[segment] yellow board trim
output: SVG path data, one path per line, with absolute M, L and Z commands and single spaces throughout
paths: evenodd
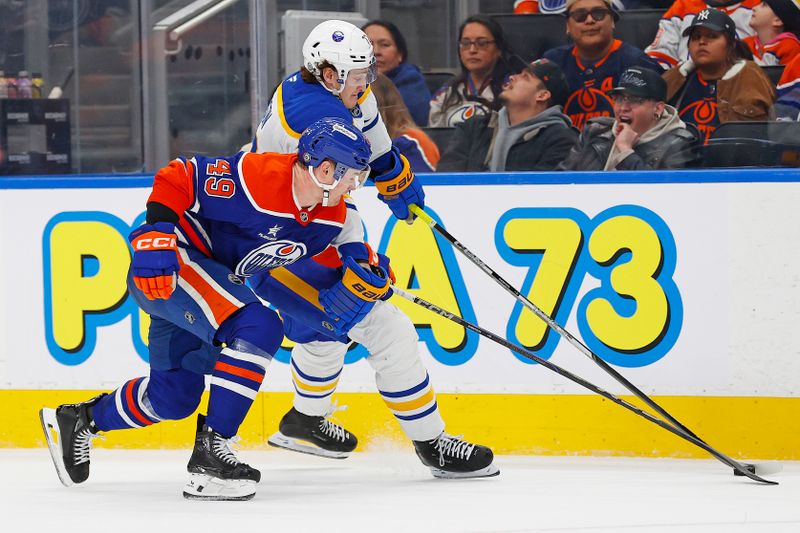
M 416 399 L 403 402 L 392 402 L 385 399 L 384 400 L 389 409 L 396 411 L 405 412 L 417 409 L 433 401 L 435 397 L 434 391 L 430 388 L 427 393 Z
M 600 397 L 587 395 L 439 394 L 437 400 L 448 431 L 489 446 L 501 454 L 638 456 L 651 457 L 709 458 L 703 450 Z M 738 459 L 800 460 L 800 398 L 746 397 L 684 397 L 667 396 L 653 398 L 675 417 L 721 452 Z M 45 442 L 37 411 L 42 407 L 82 401 L 96 395 L 96 391 L 0 390 L 0 447 L 45 447 Z M 410 444 L 378 393 L 335 393 L 339 405 L 348 405 L 348 410 L 337 413 L 337 419 L 359 438 L 359 450 L 382 449 L 391 441 L 411 452 Z M 116 448 L 174 448 L 190 450 L 195 432 L 195 420 L 193 416 L 178 422 L 167 421 L 142 429 L 109 432 L 104 441 L 94 441 L 98 446 Z M 240 431 L 243 446 L 252 449 L 267 449 L 266 440 L 276 429 L 281 418 L 292 406 L 293 393 L 259 393 Z M 639 406 L 635 399 L 624 397 Z
M 301 137 L 301 133 L 297 132 L 290 127 L 287 121 L 284 113 L 284 109 L 282 93 L 283 86 L 284 85 L 280 84 L 277 90 L 277 104 L 278 110 L 277 110 L 280 121 L 286 133 L 297 140 Z
M 281 267 L 270 271 L 270 275 L 277 281 L 285 286 L 293 292 L 301 297 L 324 312 L 324 309 L 319 302 L 319 291 L 315 288 L 285 268 Z

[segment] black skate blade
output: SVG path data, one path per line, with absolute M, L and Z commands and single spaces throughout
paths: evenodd
M 289 437 L 278 431 L 269 437 L 267 442 L 271 446 L 299 453 L 331 459 L 345 459 L 349 456 L 351 452 L 339 452 L 326 450 L 306 441 Z
M 40 416 L 40 420 L 45 436 L 48 445 L 48 449 L 54 464 L 59 479 L 65 487 L 70 487 L 75 484 L 70 477 L 66 469 L 63 458 L 63 453 L 60 446 L 61 440 L 60 430 L 57 421 L 55 409 L 43 408 L 39 412 Z
M 760 476 L 763 476 L 775 474 L 783 470 L 783 466 L 781 462 L 777 461 L 764 461 L 766 462 L 750 463 L 742 463 L 746 470 L 753 474 Z M 733 470 L 734 476 L 745 477 L 743 473 L 735 469 Z
M 253 499 L 256 493 L 237 497 L 229 496 L 200 496 L 189 493 L 185 491 L 183 493 L 184 498 L 188 500 L 201 501 L 247 501 Z
M 433 467 L 429 467 L 433 476 L 440 479 L 472 479 L 492 477 L 498 476 L 500 472 L 499 468 L 493 464 L 479 470 L 466 472 L 456 472 L 448 471 Z

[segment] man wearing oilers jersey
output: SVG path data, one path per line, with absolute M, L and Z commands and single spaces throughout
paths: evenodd
M 147 205 L 146 223 L 129 234 L 133 255 L 127 287 L 142 309 L 152 317 L 148 336 L 150 375 L 129 380 L 117 390 L 82 403 L 41 410 L 40 417 L 60 480 L 68 486 L 88 479 L 90 440 L 100 432 L 149 426 L 162 421 L 187 418 L 196 410 L 205 387 L 204 375 L 211 375 L 207 416 L 198 417 L 195 446 L 187 467 L 190 475 L 183 494 L 189 499 L 238 500 L 253 498 L 261 472 L 240 461 L 230 446 L 257 393 L 267 368 L 283 337 L 283 325 L 276 312 L 264 306 L 243 280 L 258 272 L 266 272 L 318 254 L 330 246 L 351 246 L 361 241 L 361 223 L 340 200 L 366 180 L 371 148 L 360 130 L 338 119 L 322 119 L 310 125 L 300 138 L 295 154 L 259 154 L 243 152 L 231 157 L 176 159 L 156 174 Z M 368 270 L 348 261 L 345 277 L 350 286 L 369 287 L 376 298 L 384 295 L 389 285 L 388 276 L 378 268 Z M 328 307 L 347 309 L 352 293 L 341 283 L 325 291 Z M 356 310 L 329 315 L 328 320 L 344 325 L 360 318 Z
M 250 280 L 258 294 L 278 308 L 286 324 L 286 336 L 296 342 L 290 362 L 296 392 L 292 409 L 282 418 L 278 432 L 269 438 L 270 445 L 334 458 L 344 458 L 358 445 L 356 437 L 327 418 L 331 411 L 331 396 L 335 390 L 350 340 L 361 343 L 369 352 L 368 361 L 375 371 L 377 387 L 384 401 L 414 445 L 417 455 L 436 477 L 484 477 L 499 474 L 490 449 L 447 434 L 430 380 L 418 353 L 418 336 L 409 318 L 384 298 L 360 303 L 364 305 L 365 317 L 350 328 L 327 322 L 325 316 L 331 311 L 322 295 L 342 278 L 340 258 L 334 254 L 299 263 Z M 393 145 L 382 121 L 369 83 L 375 79 L 375 62 L 371 42 L 361 30 L 348 22 L 329 20 L 312 29 L 303 46 L 304 67 L 281 82 L 255 135 L 252 151 L 293 152 L 300 131 L 319 116 L 335 116 L 352 122 L 369 139 L 372 150 L 371 175 L 382 199 L 398 219 L 410 221 L 408 205 L 424 206 L 424 192 L 405 159 Z M 350 262 L 378 264 L 390 272 L 387 257 L 373 252 L 364 242 L 338 248 L 346 272 Z M 314 294 L 320 290 L 319 303 Z M 347 205 L 355 213 L 355 205 Z

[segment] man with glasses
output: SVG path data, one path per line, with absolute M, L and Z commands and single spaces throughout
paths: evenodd
M 640 50 L 615 38 L 613 34 L 614 24 L 620 17 L 611 5 L 611 0 L 568 0 L 565 15 L 567 19 L 567 33 L 574 44 L 561 46 L 545 52 L 544 57 L 558 64 L 567 78 L 570 93 L 563 109 L 577 128 L 582 130 L 589 119 L 613 115 L 613 103 L 607 92 L 616 85 L 620 73 L 627 68 L 635 66 L 660 70 L 657 64 Z
M 559 168 L 563 170 L 640 170 L 660 168 L 683 168 L 693 157 L 692 147 L 698 143 L 699 136 L 694 128 L 689 127 L 679 118 L 675 109 L 665 103 L 667 84 L 658 73 L 649 69 L 634 67 L 626 70 L 621 74 L 619 84 L 608 93 L 613 100 L 616 119 L 605 117 L 591 119 L 567 158 Z

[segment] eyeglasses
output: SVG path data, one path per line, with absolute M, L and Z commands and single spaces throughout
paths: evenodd
M 632 106 L 636 106 L 643 103 L 648 99 L 623 93 L 621 93 L 614 96 L 615 103 L 620 104 L 627 104 Z
M 609 9 L 597 7 L 590 10 L 586 9 L 577 9 L 569 12 L 565 15 L 575 21 L 581 23 L 585 22 L 588 16 L 591 15 L 592 19 L 597 22 L 603 21 L 611 12 Z
M 476 40 L 463 39 L 458 42 L 459 48 L 463 50 L 467 50 L 474 46 L 479 50 L 484 50 L 488 48 L 491 44 L 495 43 L 495 40 L 481 38 Z

